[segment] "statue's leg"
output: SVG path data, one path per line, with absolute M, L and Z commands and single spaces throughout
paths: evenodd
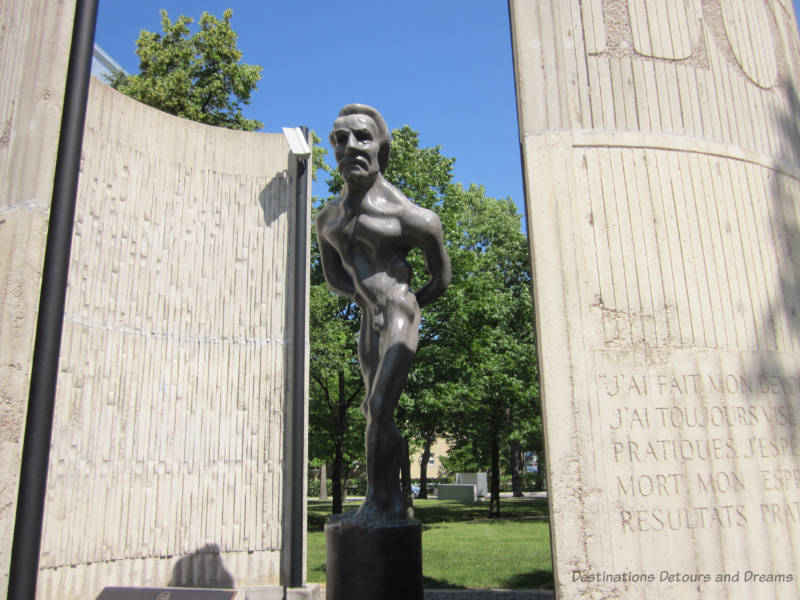
M 374 328 L 373 321 L 370 311 L 362 308 L 361 324 L 359 333 L 358 352 L 359 364 L 365 387 L 365 399 L 362 405 L 362 411 L 365 416 L 367 415 L 367 400 L 370 396 L 378 364 L 379 356 L 379 332 Z
M 398 475 L 402 458 L 402 439 L 393 419 L 394 409 L 399 399 L 415 356 L 418 342 L 419 310 L 414 303 L 402 302 L 387 311 L 387 322 L 380 339 L 380 357 L 372 384 L 371 392 L 367 398 L 367 426 L 366 435 L 368 490 L 364 511 L 375 512 L 382 518 L 391 520 L 405 518 L 406 512 L 398 481 Z

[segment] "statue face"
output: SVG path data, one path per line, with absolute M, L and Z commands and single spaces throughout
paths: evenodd
M 381 142 L 377 126 L 368 115 L 353 114 L 337 118 L 330 137 L 334 150 L 335 157 L 344 180 L 352 187 L 360 187 L 365 184 L 371 184 L 380 170 L 378 158 Z

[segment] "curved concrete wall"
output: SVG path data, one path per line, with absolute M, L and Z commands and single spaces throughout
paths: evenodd
M 795 598 L 800 590 L 800 270 L 800 41 L 789 0 L 510 0 L 520 123 L 526 180 L 528 225 L 532 251 L 557 589 L 563 598 L 750 598 L 754 597 Z M 784 576 L 768 584 L 747 581 L 746 571 Z M 694 575 L 689 581 L 673 577 L 677 573 Z
M 295 224 L 296 164 L 283 135 L 236 132 L 192 123 L 144 106 L 93 80 L 90 91 L 65 315 L 38 588 L 39 598 L 92 598 L 109 585 L 212 585 L 231 587 L 286 584 L 290 510 L 284 498 L 292 432 L 285 432 L 291 412 L 292 315 L 296 309 L 292 281 L 297 269 L 308 269 L 308 256 L 294 256 L 295 235 L 308 235 L 308 224 Z M 18 471 L 20 430 L 25 407 L 39 275 L 49 197 L 53 158 L 43 152 L 44 167 L 30 174 L 30 163 L 20 163 L 21 151 L 36 166 L 38 144 L 48 151 L 54 135 L 25 137 L 17 127 L 13 159 L 2 164 L 11 171 L 2 208 L 3 306 L 3 405 L 4 477 Z M 2 521 L 10 544 L 17 480 L 2 488 L 7 497 Z M 18 90 L 17 113 L 29 111 Z M 17 278 L 30 284 L 16 294 Z M 15 237 L 4 234 L 13 224 Z M 9 364 L 21 373 L 6 373 Z
M 307 224 L 295 224 L 296 164 L 283 135 L 236 132 L 186 121 L 141 105 L 93 79 L 90 91 L 65 315 L 38 587 L 39 598 L 90 598 L 109 585 L 214 585 L 226 587 L 285 583 L 287 526 L 291 508 L 283 499 L 291 431 L 285 435 L 291 390 L 293 272 L 308 268 L 308 258 L 293 256 L 294 235 L 308 235 Z
M 75 0 L 12 0 L 0 3 L 0 167 L 0 595 L 6 595 L 22 442 L 44 251 L 71 35 Z

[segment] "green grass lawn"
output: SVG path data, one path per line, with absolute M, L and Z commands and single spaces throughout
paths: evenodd
M 511 499 L 503 498 L 501 502 L 501 519 L 487 519 L 488 503 L 466 504 L 434 500 L 418 500 L 414 501 L 415 517 L 423 523 L 423 575 L 425 588 L 501 588 L 506 589 L 553 588 L 553 583 L 546 499 Z M 309 499 L 308 504 L 309 523 L 308 544 L 308 581 L 321 583 L 325 581 L 325 544 L 323 527 L 330 510 L 330 502 Z M 344 510 L 352 510 L 358 507 L 358 503 L 346 503 Z

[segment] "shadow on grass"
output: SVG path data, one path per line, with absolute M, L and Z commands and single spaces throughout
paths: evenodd
M 488 521 L 489 502 L 480 502 L 473 504 L 467 504 L 449 501 L 428 500 L 426 501 L 416 501 L 414 505 L 415 518 L 424 524 L 448 522 Z M 500 518 L 507 520 L 527 519 L 548 516 L 548 504 L 546 499 L 538 498 L 524 498 L 522 499 L 503 499 L 501 503 L 501 511 Z
M 307 504 L 307 527 L 308 532 L 320 532 L 324 530 L 324 526 L 331 515 L 331 500 L 322 501 L 313 499 L 308 499 Z M 349 501 L 343 504 L 343 512 L 356 509 L 360 506 L 360 502 L 354 501 Z
M 526 573 L 521 573 L 504 580 L 502 587 L 509 589 L 554 589 L 554 581 L 552 572 L 543 570 L 536 570 Z
M 423 575 L 423 588 L 426 589 L 461 589 L 459 590 L 468 589 L 466 587 L 454 584 L 446 580 L 437 579 L 429 577 Z
M 508 544 L 520 543 L 519 536 L 507 532 L 530 531 L 530 539 L 525 533 L 523 544 L 535 543 L 544 548 L 548 543 L 547 500 L 538 498 L 504 499 L 501 504 L 501 519 L 488 519 L 488 501 L 466 504 L 432 499 L 415 501 L 415 517 L 422 522 L 424 531 L 429 532 L 425 547 L 431 552 L 429 556 L 447 556 L 453 553 L 474 555 L 481 566 L 494 559 L 506 563 Z M 549 563 L 549 556 L 537 556 L 530 562 L 506 569 L 489 565 L 489 573 L 476 579 L 473 563 L 450 565 L 447 569 L 431 568 L 428 576 L 422 574 L 425 589 L 473 590 L 471 586 L 513 589 L 552 589 L 554 585 L 552 574 L 545 563 Z M 325 550 L 323 530 L 331 509 L 331 501 L 308 500 L 309 559 L 308 576 L 310 581 L 325 581 Z M 361 502 L 351 500 L 343 507 L 345 511 L 356 509 Z M 494 541 L 489 543 L 482 535 L 489 535 Z M 494 534 L 489 534 L 488 529 L 495 530 Z M 512 535 L 508 539 L 502 535 Z
M 308 532 L 320 532 L 324 530 L 324 525 L 329 517 L 325 515 L 320 514 L 309 511 L 307 517 L 307 528 Z
M 414 502 L 415 519 L 420 521 L 427 529 L 430 524 L 443 523 L 488 521 L 488 501 L 471 504 L 431 499 L 432 500 L 418 500 Z M 548 504 L 546 499 L 540 498 L 504 499 L 502 499 L 500 520 L 515 520 L 546 519 L 548 515 Z M 307 520 L 309 532 L 324 531 L 324 525 L 330 516 L 331 501 L 319 501 L 309 499 Z M 351 501 L 344 504 L 344 511 L 353 510 L 359 506 L 360 502 Z

